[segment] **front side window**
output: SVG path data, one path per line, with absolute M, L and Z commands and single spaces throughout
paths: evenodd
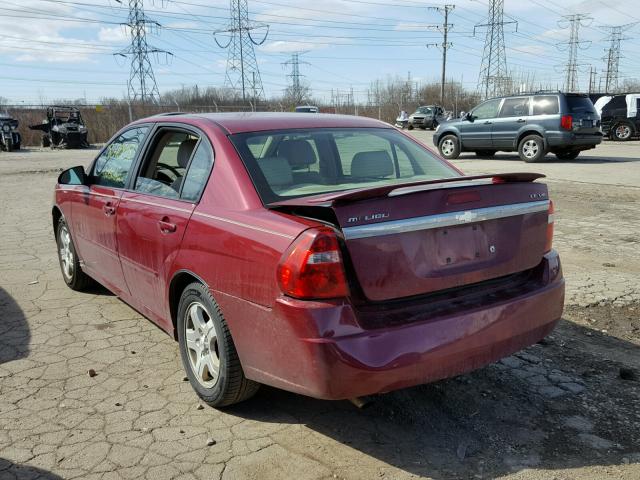
M 375 187 L 409 182 L 457 177 L 461 175 L 432 153 L 395 130 L 372 128 L 341 128 L 331 129 L 320 128 L 304 130 L 287 130 L 236 134 L 230 136 L 251 176 L 257 190 L 264 204 L 291 198 L 359 188 Z
M 500 105 L 501 99 L 492 99 L 482 104 L 475 108 L 472 112 L 474 119 L 481 120 L 486 119 L 497 118 L 498 109 Z
M 92 180 L 94 184 L 118 188 L 123 188 L 135 158 L 149 129 L 146 125 L 125 131 L 107 146 L 96 160 L 92 173 Z
M 191 133 L 183 131 L 163 129 L 155 136 L 153 144 L 146 157 L 135 183 L 134 190 L 139 192 L 171 198 L 179 198 L 182 185 L 189 163 L 198 143 L 199 137 Z
M 509 98 L 505 99 L 500 112 L 500 117 L 520 117 L 529 115 L 529 97 L 520 97 L 516 98 Z

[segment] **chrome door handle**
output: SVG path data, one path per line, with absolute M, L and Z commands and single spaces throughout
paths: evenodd
M 172 233 L 176 231 L 177 229 L 177 225 L 169 222 L 169 221 L 163 219 L 158 222 L 160 230 L 163 233 Z
M 492 124 L 492 122 L 490 121 L 485 121 L 484 123 L 485 125 Z
M 524 119 L 519 119 L 518 118 L 517 123 L 524 123 L 527 121 Z
M 103 207 L 103 210 L 106 216 L 110 216 L 115 214 L 116 212 L 116 208 L 114 207 L 113 206 L 111 202 L 107 202 Z

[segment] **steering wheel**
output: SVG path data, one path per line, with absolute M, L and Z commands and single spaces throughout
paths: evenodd
M 156 167 L 160 167 L 164 169 L 168 170 L 178 177 L 181 177 L 182 175 L 176 168 L 165 163 L 159 162 L 156 165 Z

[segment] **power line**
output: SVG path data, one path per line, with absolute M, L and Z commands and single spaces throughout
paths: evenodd
M 504 25 L 515 23 L 517 28 L 517 22 L 513 21 L 504 22 L 504 0 L 490 0 L 487 23 L 478 25 L 473 29 L 481 27 L 487 27 L 483 54 L 478 83 L 478 90 L 484 98 L 502 95 L 505 91 L 507 83 L 507 68 L 504 35 Z
M 265 42 L 268 35 L 269 26 L 265 24 L 257 24 L 250 21 L 248 11 L 248 0 L 230 0 L 231 18 L 229 28 L 214 32 L 215 42 L 223 49 L 230 47 L 228 53 L 225 85 L 236 90 L 241 84 L 242 97 L 246 102 L 246 89 L 251 86 L 253 100 L 264 98 L 264 91 L 255 53 L 254 46 L 261 45 Z M 251 30 L 266 29 L 263 39 L 258 42 L 252 37 Z M 218 41 L 217 35 L 223 33 L 227 33 L 231 36 L 225 46 Z
M 148 31 L 159 29 L 160 23 L 149 19 L 144 12 L 144 0 L 129 0 L 129 10 L 128 21 L 125 25 L 131 31 L 131 45 L 115 55 L 131 58 L 129 79 L 127 83 L 129 101 L 159 103 L 160 97 L 159 91 L 151 63 L 150 54 L 164 55 L 168 58 L 173 54 L 169 52 L 149 45 L 146 38 Z M 124 0 L 115 0 L 122 5 Z

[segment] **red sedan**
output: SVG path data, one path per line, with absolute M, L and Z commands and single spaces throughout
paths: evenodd
M 117 133 L 86 171 L 80 166 L 67 170 L 58 179 L 52 213 L 63 279 L 74 290 L 83 290 L 95 279 L 177 339 L 186 373 L 198 395 L 211 406 L 225 406 L 251 397 L 261 383 L 319 398 L 342 399 L 389 391 L 456 375 L 484 366 L 540 340 L 553 329 L 563 311 L 564 285 L 558 254 L 552 249 L 553 209 L 545 186 L 536 174 L 466 176 L 408 135 L 379 121 L 349 116 L 283 114 L 188 114 L 156 116 L 135 122 Z

